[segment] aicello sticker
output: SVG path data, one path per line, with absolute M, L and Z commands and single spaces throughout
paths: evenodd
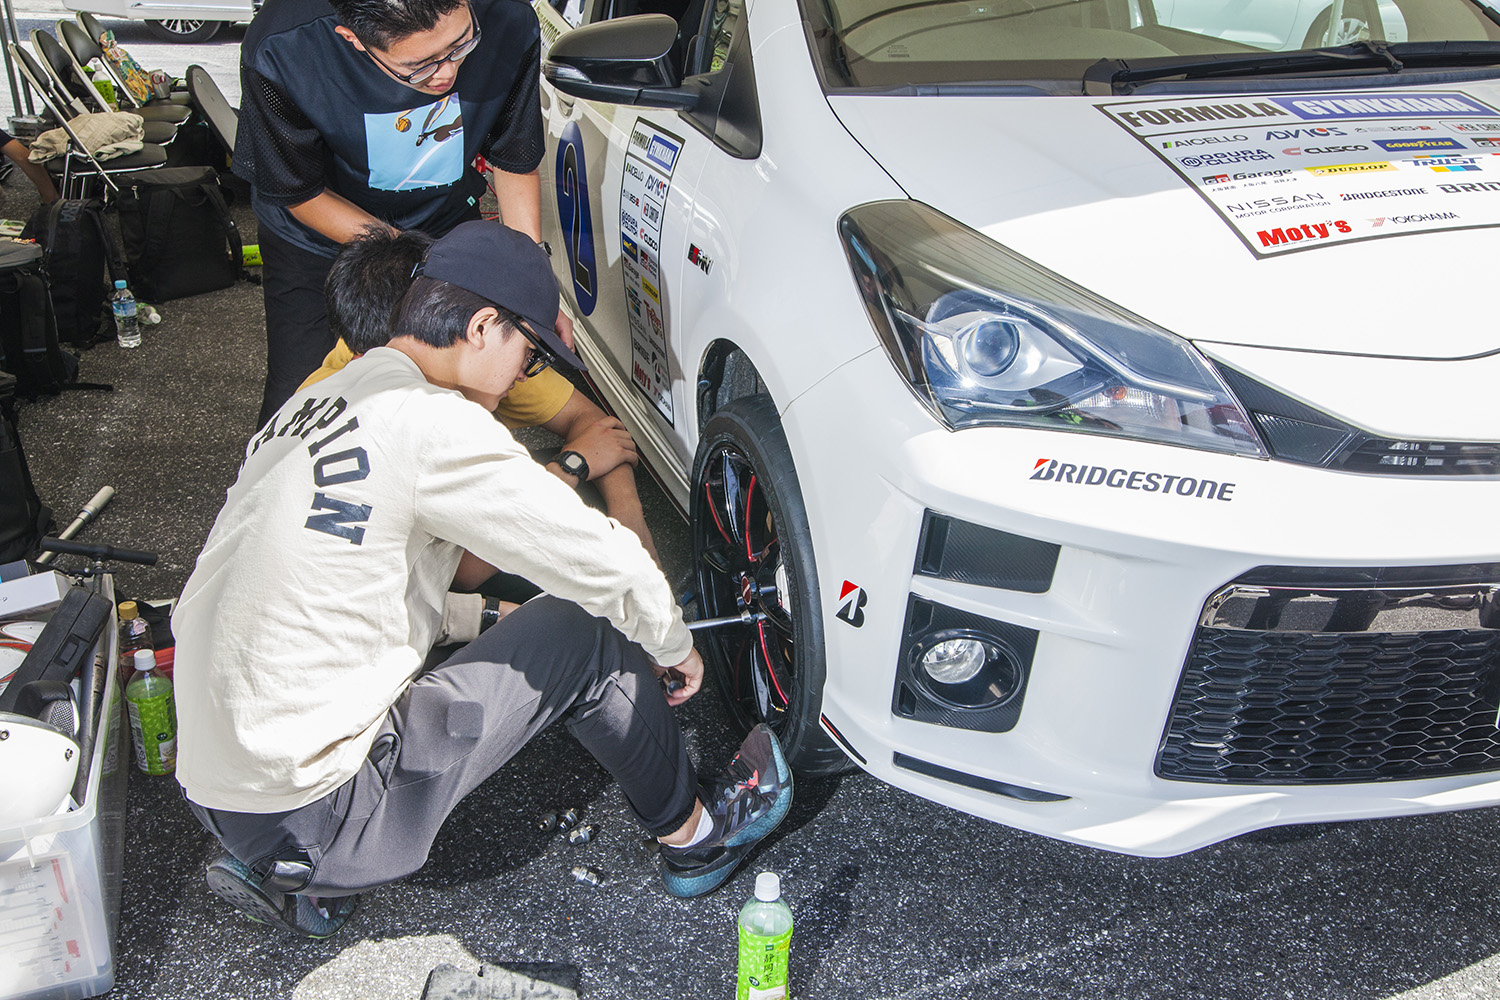
M 1075 487 L 1092 487 L 1136 491 L 1149 494 L 1214 501 L 1232 502 L 1237 484 L 1175 473 L 1070 463 L 1048 458 L 1039 458 L 1035 463 L 1030 480 Z
M 848 580 L 844 580 L 840 589 L 839 608 L 836 615 L 839 619 L 856 628 L 862 627 L 865 621 L 864 608 L 867 602 L 866 592 L 862 588 Z

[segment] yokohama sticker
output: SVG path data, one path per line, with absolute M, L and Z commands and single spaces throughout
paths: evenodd
M 1343 243 L 1435 231 L 1500 226 L 1500 183 L 1492 188 L 1488 180 L 1500 181 L 1500 146 L 1476 141 L 1476 135 L 1500 135 L 1500 111 L 1464 93 L 1385 91 L 1236 98 L 1179 98 L 1101 103 L 1095 106 L 1146 146 L 1204 200 L 1257 259 Z M 1396 137 L 1364 141 L 1364 134 L 1383 132 Z M 1351 212 L 1347 202 L 1359 202 L 1363 211 Z
M 622 264 L 632 348 L 631 382 L 646 395 L 669 424 L 674 422 L 664 297 L 670 291 L 663 283 L 659 263 L 663 221 L 673 172 L 682 148 L 682 140 L 639 119 L 632 130 L 622 176 L 620 219 L 622 242 Z

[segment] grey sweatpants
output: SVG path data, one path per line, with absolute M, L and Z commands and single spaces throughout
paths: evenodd
M 696 801 L 696 775 L 646 653 L 606 622 L 561 599 L 543 596 L 526 603 L 441 664 L 418 677 L 391 709 L 358 773 L 326 797 L 290 812 L 263 814 L 230 812 L 188 803 L 205 827 L 238 859 L 262 873 L 274 860 L 300 858 L 313 864 L 312 881 L 300 891 L 321 895 L 347 895 L 412 874 L 424 864 L 438 829 L 457 803 L 516 754 L 528 740 L 559 718 L 619 783 L 638 820 L 655 836 L 666 835 L 684 825 Z

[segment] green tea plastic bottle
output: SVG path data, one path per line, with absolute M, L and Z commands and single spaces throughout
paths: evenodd
M 177 726 L 172 682 L 157 671 L 154 654 L 150 649 L 140 649 L 134 655 L 136 672 L 124 690 L 130 721 L 137 765 L 140 770 L 153 775 L 171 774 L 175 768 L 175 750 Z
M 792 912 L 780 896 L 780 876 L 771 872 L 762 872 L 757 876 L 754 897 L 741 909 L 738 919 L 738 979 L 736 1000 L 785 1000 L 789 997 L 788 984 L 789 955 L 793 926 Z

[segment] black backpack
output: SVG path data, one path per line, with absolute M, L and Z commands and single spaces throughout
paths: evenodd
M 57 392 L 77 379 L 78 357 L 61 349 L 54 310 L 43 266 L 44 252 L 35 242 L 0 239 L 0 367 L 15 378 L 9 388 L 29 398 Z
M 40 540 L 53 529 L 53 520 L 50 509 L 40 501 L 33 484 L 17 430 L 13 399 L 16 386 L 15 377 L 0 371 L 0 564 L 31 556 L 35 553 Z
M 22 237 L 36 240 L 46 252 L 45 265 L 60 339 L 73 346 L 85 349 L 115 336 L 110 301 L 113 280 L 125 277 L 123 261 L 112 232 L 104 221 L 102 201 L 96 199 L 65 199 L 39 207 L 23 231 Z
M 215 171 L 210 167 L 173 167 L 129 174 L 123 178 L 117 204 L 131 288 L 139 299 L 155 303 L 230 287 L 243 273 L 242 240 L 231 216 Z

